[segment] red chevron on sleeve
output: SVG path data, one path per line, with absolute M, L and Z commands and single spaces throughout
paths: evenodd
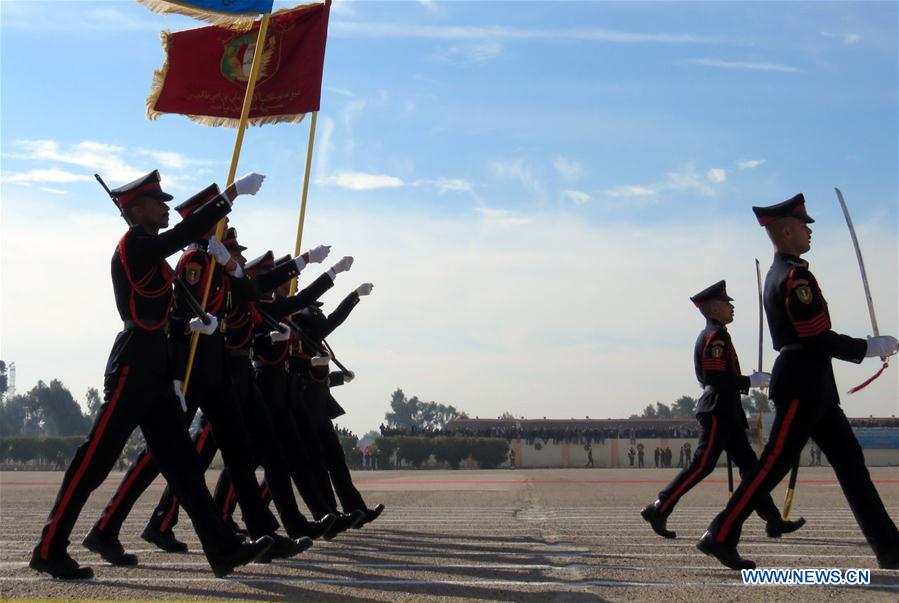
M 811 337 L 827 331 L 831 328 L 830 319 L 826 312 L 822 311 L 810 320 L 794 320 L 794 327 L 797 333 L 801 337 Z

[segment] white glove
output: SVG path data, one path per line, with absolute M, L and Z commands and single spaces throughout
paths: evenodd
M 289 327 L 283 323 L 278 323 L 281 329 L 277 331 L 273 331 L 270 335 L 271 341 L 274 343 L 286 341 L 290 339 L 291 335 L 291 331 Z
M 770 383 L 771 377 L 770 373 L 754 371 L 749 377 L 750 383 L 750 388 L 763 388 L 767 387 Z
M 358 296 L 366 296 L 370 294 L 373 288 L 373 283 L 364 283 L 355 289 L 355 293 L 356 292 Z
M 352 381 L 355 377 L 355 375 L 353 371 L 348 371 L 344 372 L 344 383 L 348 383 Z
M 235 188 L 238 195 L 242 195 L 246 194 L 255 195 L 260 188 L 265 177 L 266 176 L 256 173 L 250 173 L 243 176 L 234 182 Z
M 899 343 L 895 337 L 889 336 L 878 336 L 867 338 L 867 346 L 866 357 L 878 357 L 885 358 L 896 354 L 899 349 Z
M 330 360 L 330 356 L 324 355 L 326 356 L 315 356 L 311 358 L 310 362 L 313 367 L 328 367 Z
M 189 331 L 192 332 L 197 331 L 204 335 L 211 335 L 218 329 L 218 319 L 213 315 L 207 313 L 207 317 L 209 318 L 209 324 L 207 325 L 199 318 L 192 319 L 189 324 Z
M 308 263 L 321 263 L 326 259 L 330 252 L 330 245 L 319 245 L 307 251 L 308 259 Z
M 213 238 L 208 241 L 207 252 L 210 256 L 214 257 L 217 263 L 223 266 L 227 265 L 232 260 L 230 252 L 221 242 L 214 238 Z
M 187 405 L 186 400 L 183 393 L 183 382 L 179 380 L 174 380 L 173 383 L 175 393 L 181 405 L 182 411 L 186 413 L 187 411 Z
M 345 256 L 334 265 L 331 269 L 335 274 L 342 272 L 349 271 L 354 261 L 352 256 Z

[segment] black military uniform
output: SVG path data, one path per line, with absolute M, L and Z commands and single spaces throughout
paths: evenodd
M 326 366 L 315 367 L 305 358 L 305 378 L 302 389 L 294 400 L 293 411 L 298 414 L 297 420 L 309 420 L 314 427 L 314 437 L 307 440 L 310 456 L 323 458 L 331 483 L 345 513 L 360 511 L 365 512 L 365 520 L 358 527 L 377 518 L 385 507 L 381 503 L 370 509 L 353 483 L 344 452 L 332 420 L 346 413 L 330 392 L 331 376 Z M 328 349 L 324 339 L 343 323 L 360 300 L 358 293 L 353 290 L 332 313 L 326 316 L 317 302 L 294 315 L 294 320 L 317 348 Z M 302 367 L 299 374 L 303 376 Z
M 243 416 L 231 386 L 231 380 L 226 361 L 224 334 L 221 327 L 212 334 L 199 339 L 186 398 L 188 408 L 181 421 L 188 426 L 198 408 L 202 408 L 205 418 L 211 425 L 216 444 L 221 449 L 224 462 L 231 470 L 238 498 L 250 535 L 255 538 L 268 535 L 275 539 L 271 555 L 282 557 L 295 555 L 311 543 L 295 544 L 276 534 L 278 522 L 258 497 L 259 485 L 255 476 L 255 465 L 247 452 L 252 449 Z M 223 328 L 228 299 L 233 295 L 246 299 L 254 297 L 254 285 L 248 279 L 229 277 L 215 260 L 207 254 L 204 241 L 191 246 L 178 261 L 177 272 L 195 299 L 202 299 L 208 273 L 212 269 L 211 286 L 207 303 L 207 312 L 217 317 Z M 117 537 L 123 523 L 138 498 L 160 473 L 150 451 L 144 450 L 137 457 L 96 524 L 96 528 L 108 537 Z M 190 305 L 184 292 L 178 290 L 172 318 L 173 377 L 183 382 L 187 365 L 190 336 L 185 328 L 189 318 Z M 166 518 L 155 514 L 141 536 L 145 539 L 168 551 L 185 551 L 187 546 L 176 540 L 171 532 L 160 532 L 158 524 Z M 214 184 L 177 207 L 182 216 L 188 218 L 209 198 L 219 194 Z M 211 457 L 212 440 L 203 435 L 197 444 L 204 443 L 207 467 Z
M 694 348 L 694 366 L 697 379 L 704 389 L 697 404 L 696 415 L 702 428 L 696 452 L 691 461 L 659 494 L 656 502 L 644 508 L 641 514 L 650 524 L 656 533 L 667 538 L 674 538 L 676 533 L 666 529 L 666 520 L 681 497 L 699 483 L 713 471 L 723 451 L 727 451 L 743 477 L 756 468 L 758 461 L 746 435 L 748 424 L 741 402 L 741 394 L 749 393 L 750 377 L 742 375 L 737 355 L 725 325 L 708 317 L 706 325 L 697 338 Z M 767 535 L 777 538 L 784 533 L 795 531 L 805 523 L 803 519 L 793 522 L 784 521 L 772 498 L 768 495 L 760 499 L 757 512 L 766 523 Z M 726 293 L 726 284 L 723 279 L 690 298 L 699 309 L 710 300 L 733 301 Z M 681 447 L 681 458 L 685 457 L 687 448 Z
M 254 463 L 264 468 L 266 482 L 260 488 L 272 497 L 286 531 L 291 538 L 317 537 L 326 531 L 336 517 L 320 522 L 309 522 L 299 510 L 290 481 L 290 457 L 282 448 L 272 418 L 256 384 L 251 361 L 251 340 L 254 329 L 265 323 L 258 309 L 257 301 L 236 298 L 231 300 L 225 320 L 227 326 L 225 331 L 228 369 L 232 382 L 232 389 L 241 406 L 251 440 Z M 252 282 L 259 293 L 266 293 L 299 274 L 294 258 L 290 258 L 269 272 L 254 272 Z M 161 533 L 171 531 L 178 520 L 178 499 L 167 489 L 154 512 L 151 522 Z M 215 491 L 216 506 L 223 512 L 237 502 L 236 493 L 230 480 L 231 471 L 226 467 L 223 471 L 228 477 L 227 481 L 220 478 Z M 207 437 L 208 429 L 201 429 L 195 439 L 198 449 L 203 448 L 202 458 L 207 459 L 206 466 L 211 462 L 217 448 L 214 440 Z M 299 294 L 307 299 L 319 296 L 330 287 L 330 278 L 324 278 Z M 237 242 L 236 232 L 232 227 L 221 241 L 228 249 L 242 251 L 246 249 Z M 255 260 L 245 268 L 250 271 L 258 266 Z M 300 446 L 299 442 L 287 443 L 290 448 Z
M 777 252 L 765 280 L 764 303 L 774 348 L 780 352 L 774 364 L 770 390 L 776 413 L 769 438 L 756 469 L 746 475 L 725 508 L 712 522 L 697 547 L 735 569 L 754 566 L 753 562 L 738 557 L 736 550 L 743 521 L 794 466 L 807 440 L 811 437 L 827 456 L 862 532 L 875 553 L 881 567 L 899 568 L 899 532 L 886 510 L 866 468 L 862 450 L 841 408 L 830 358 L 860 363 L 867 350 L 867 341 L 834 333 L 825 299 L 808 263 L 798 257 Z M 806 214 L 804 197 L 800 194 L 783 203 L 768 207 L 752 207 L 761 226 L 765 226 L 774 221 L 789 216 L 809 223 L 814 221 Z
M 55 503 L 33 554 L 30 567 L 62 578 L 88 578 L 92 576 L 91 568 L 79 567 L 66 553 L 69 535 L 89 494 L 102 483 L 114 465 L 133 430 L 139 425 L 161 470 L 175 489 L 190 514 L 206 555 L 217 575 L 224 575 L 240 563 L 248 562 L 271 544 L 270 540 L 248 558 L 239 538 L 226 528 L 218 516 L 203 479 L 203 473 L 183 422 L 178 400 L 173 392 L 167 333 L 173 297 L 173 273 L 165 258 L 198 238 L 229 212 L 232 203 L 220 194 L 208 201 L 189 217 L 168 231 L 158 234 L 148 232 L 140 226 L 132 226 L 120 240 L 111 261 L 112 278 L 116 304 L 125 327 L 116 337 L 105 371 L 104 399 L 87 440 L 77 451 L 66 472 Z M 155 171 L 112 192 L 120 208 L 145 197 L 166 201 L 173 198 L 160 189 L 159 172 Z M 112 551 L 92 532 L 84 542 L 90 549 L 112 553 L 121 564 L 134 564 L 137 560 L 119 549 Z
M 277 438 L 288 460 L 294 482 L 305 503 L 317 521 L 322 521 L 333 513 L 338 519 L 323 536 L 328 539 L 363 520 L 365 514 L 343 515 L 338 512 L 320 455 L 313 455 L 308 445 L 309 438 L 315 436 L 311 423 L 297 418 L 291 410 L 295 363 L 291 351 L 296 349 L 296 335 L 285 341 L 271 341 L 270 326 L 259 324 L 253 336 L 253 362 L 256 379 L 264 401 L 272 417 Z M 289 297 L 275 296 L 270 300 L 262 300 L 258 306 L 258 311 L 280 321 L 316 299 L 333 284 L 333 274 L 325 273 L 296 295 Z M 233 498 L 230 494 L 230 474 L 223 470 L 216 487 L 217 503 L 223 498 L 230 503 L 226 510 L 226 516 L 230 517 L 234 507 Z M 263 272 L 275 265 L 272 253 L 268 253 L 246 265 L 255 272 Z M 263 489 L 263 496 L 267 502 L 277 484 L 268 484 Z M 284 263 L 282 258 L 277 265 Z

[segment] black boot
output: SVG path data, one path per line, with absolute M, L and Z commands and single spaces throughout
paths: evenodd
M 878 565 L 880 569 L 890 569 L 895 570 L 899 569 L 899 542 L 897 544 L 880 553 L 877 554 Z
M 226 527 L 234 532 L 234 533 L 244 537 L 248 536 L 248 531 L 235 522 L 232 517 L 228 517 L 225 521 Z
M 65 552 L 46 559 L 41 558 L 39 548 L 35 548 L 31 559 L 29 563 L 29 567 L 40 572 L 46 573 L 56 578 L 70 580 L 86 580 L 94 578 L 94 574 L 91 568 L 86 566 L 81 566 Z
M 323 539 L 330 541 L 340 533 L 359 525 L 365 518 L 365 512 L 361 510 L 356 510 L 349 514 L 343 513 L 338 514 L 337 519 L 328 531 L 323 534 Z
M 216 556 L 215 560 L 210 560 L 210 565 L 215 575 L 220 578 L 232 573 L 236 567 L 251 563 L 266 553 L 272 545 L 273 541 L 270 536 L 263 536 L 254 541 L 245 541 L 238 545 L 229 553 L 223 556 Z
M 724 543 L 717 543 L 712 535 L 707 530 L 696 546 L 702 552 L 707 555 L 715 557 L 719 562 L 733 570 L 756 569 L 756 562 L 742 558 L 737 551 L 735 546 Z
M 303 527 L 292 531 L 288 531 L 289 536 L 294 539 L 307 537 L 313 540 L 320 538 L 329 531 L 337 520 L 337 515 L 334 513 L 330 513 L 317 520 L 311 521 L 307 521 Z
M 676 538 L 676 532 L 667 529 L 666 524 L 668 516 L 661 513 L 658 509 L 658 501 L 655 503 L 648 505 L 641 510 L 641 515 L 644 520 L 648 522 L 655 533 L 665 538 L 670 539 Z
M 188 551 L 188 545 L 176 538 L 171 530 L 163 531 L 158 530 L 155 526 L 147 525 L 141 535 L 144 540 L 156 546 L 164 551 L 174 553 L 184 553 Z
M 796 531 L 805 525 L 806 521 L 804 518 L 800 518 L 794 521 L 778 518 L 773 522 L 766 522 L 766 533 L 768 537 L 775 538 L 779 538 L 784 534 L 790 533 Z
M 380 503 L 373 508 L 361 509 L 364 513 L 364 520 L 357 525 L 352 526 L 355 529 L 359 529 L 364 525 L 370 523 L 379 517 L 386 507 Z
M 125 552 L 119 540 L 115 536 L 105 535 L 95 525 L 82 542 L 82 545 L 89 550 L 99 555 L 105 560 L 115 566 L 132 566 L 137 565 L 138 559 L 136 555 Z
M 273 539 L 273 543 L 266 553 L 262 555 L 257 559 L 256 563 L 269 563 L 275 559 L 286 559 L 298 555 L 311 547 L 313 543 L 312 539 L 306 537 L 302 537 L 295 540 L 274 533 L 269 536 Z

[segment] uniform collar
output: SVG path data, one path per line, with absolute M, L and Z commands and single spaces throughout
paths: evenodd
M 783 261 L 799 264 L 807 268 L 809 265 L 809 263 L 797 256 L 783 252 L 776 252 L 775 257 Z
M 722 323 L 714 319 L 708 318 L 707 321 L 707 328 L 713 328 L 719 330 L 726 330 L 726 326 Z

